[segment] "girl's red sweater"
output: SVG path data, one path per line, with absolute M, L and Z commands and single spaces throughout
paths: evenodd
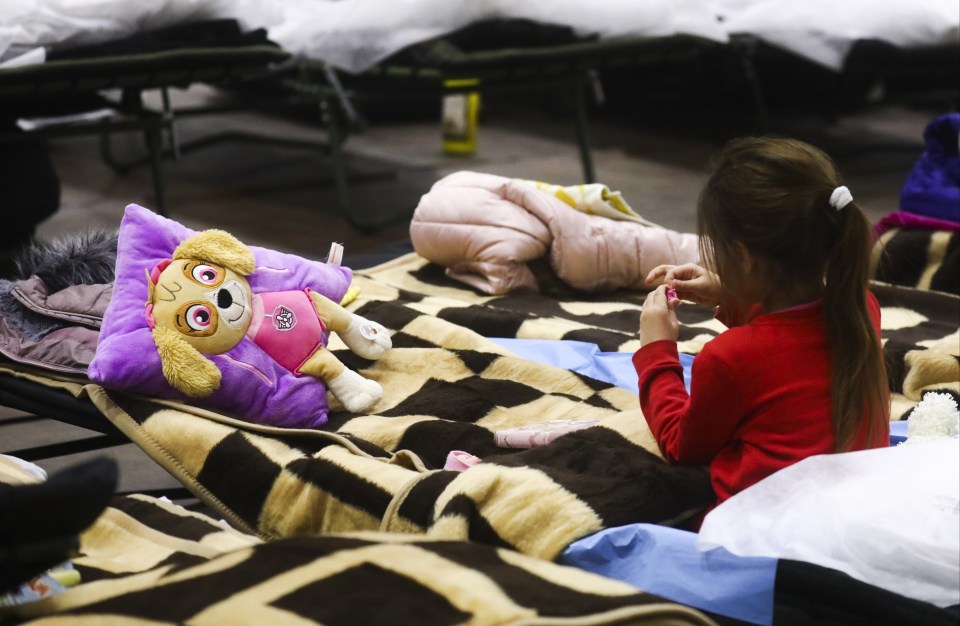
M 757 315 L 742 325 L 719 310 L 717 318 L 731 328 L 707 342 L 692 364 L 690 394 L 685 390 L 676 341 L 656 341 L 640 348 L 632 358 L 639 377 L 640 404 L 649 426 L 668 462 L 708 465 L 718 504 L 774 472 L 807 457 L 836 451 L 830 392 L 830 360 L 821 301 L 774 313 Z M 868 438 L 864 428 L 854 443 L 852 450 L 889 446 L 889 423 L 884 419 L 885 427 Z M 880 307 L 873 294 L 867 293 L 869 310 L 878 338 L 880 334 Z

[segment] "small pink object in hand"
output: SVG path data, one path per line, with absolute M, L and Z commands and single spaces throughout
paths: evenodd
M 668 301 L 678 299 L 677 293 L 675 289 L 667 287 L 665 291 L 666 296 Z

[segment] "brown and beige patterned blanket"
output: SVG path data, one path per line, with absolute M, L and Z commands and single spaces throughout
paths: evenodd
M 356 415 L 334 411 L 326 429 L 309 431 L 259 427 L 191 407 L 136 398 L 89 385 L 84 391 L 112 422 L 198 496 L 238 527 L 267 539 L 355 531 L 415 533 L 439 539 L 468 539 L 551 560 L 572 541 L 601 528 L 635 522 L 680 524 L 714 500 L 704 468 L 672 467 L 662 462 L 632 393 L 563 369 L 548 367 L 515 357 L 482 335 L 559 337 L 577 329 L 629 339 L 626 332 L 603 327 L 608 313 L 636 326 L 636 305 L 625 295 L 622 302 L 568 302 L 579 322 L 556 314 L 557 301 L 543 296 L 529 300 L 526 311 L 492 303 L 443 277 L 442 271 L 411 255 L 355 277 L 361 296 L 350 306 L 394 330 L 394 348 L 377 363 L 365 362 L 345 350 L 338 352 L 345 362 L 382 383 L 386 395 L 370 415 Z M 565 436 L 548 446 L 527 450 L 498 449 L 493 432 L 506 427 L 570 418 L 600 420 L 601 426 Z M 463 472 L 442 471 L 448 452 L 462 449 L 483 458 L 482 463 Z
M 590 297 L 555 286 L 548 293 L 487 297 L 447 278 L 441 268 L 411 254 L 356 275 L 360 295 L 350 308 L 393 329 L 394 348 L 379 362 L 366 362 L 344 349 L 340 358 L 382 384 L 386 394 L 371 414 L 357 415 L 334 411 L 325 430 L 297 431 L 260 427 L 187 406 L 134 398 L 90 385 L 83 391 L 119 428 L 193 492 L 237 527 L 267 539 L 355 531 L 414 533 L 437 539 L 468 539 L 547 559 L 555 558 L 570 542 L 602 528 L 636 522 L 680 524 L 712 502 L 713 497 L 703 468 L 670 466 L 662 461 L 632 392 L 581 375 L 517 358 L 485 337 L 573 339 L 596 343 L 603 351 L 631 351 L 638 347 L 635 333 L 643 294 L 627 292 Z M 894 393 L 894 417 L 905 415 L 927 388 L 959 388 L 960 298 L 946 294 L 878 284 L 873 287 L 883 307 L 884 339 Z M 547 446 L 522 451 L 497 448 L 493 433 L 498 429 L 556 419 L 599 419 L 600 426 L 563 436 Z M 680 351 L 695 353 L 723 328 L 706 307 L 682 305 Z M 484 461 L 462 473 L 441 469 L 450 450 L 466 450 Z
M 604 351 L 633 352 L 638 346 L 636 332 L 643 294 L 623 292 L 592 296 L 571 292 L 557 282 L 540 294 L 484 296 L 446 277 L 442 269 L 412 254 L 355 275 L 361 296 L 348 307 L 393 329 L 394 348 L 379 362 L 365 362 L 345 349 L 337 352 L 346 363 L 382 383 L 386 394 L 371 414 L 355 415 L 335 410 L 325 430 L 305 431 L 261 427 L 188 406 L 128 396 L 93 385 L 59 385 L 88 398 L 133 441 L 238 529 L 272 541 L 195 566 L 227 571 L 234 563 L 277 558 L 286 550 L 330 552 L 365 550 L 366 543 L 320 544 L 302 539 L 335 533 L 386 532 L 370 542 L 389 553 L 433 554 L 462 545 L 462 540 L 549 560 L 557 556 L 570 542 L 602 528 L 636 522 L 679 525 L 711 503 L 713 498 L 704 468 L 668 466 L 661 459 L 632 392 L 575 373 L 518 358 L 485 337 L 567 339 L 594 342 Z M 904 417 L 927 389 L 960 389 L 960 298 L 949 294 L 876 283 L 873 288 L 883 308 L 883 337 L 891 381 L 894 419 Z M 498 429 L 557 419 L 598 419 L 599 426 L 566 435 L 545 446 L 522 451 L 497 448 L 493 433 Z M 692 354 L 723 329 L 708 309 L 685 303 L 679 310 L 681 322 L 680 350 Z M 466 450 L 484 461 L 460 473 L 441 469 L 450 450 Z M 142 578 L 143 594 L 156 592 L 150 586 L 180 572 L 180 565 Z
M 602 626 L 606 625 L 707 626 L 714 624 L 697 611 L 644 593 L 629 585 L 503 549 L 460 541 L 431 540 L 422 536 L 376 533 L 290 538 L 267 543 L 201 515 L 148 496 L 117 497 L 82 536 L 81 553 L 71 562 L 81 576 L 82 583 L 38 602 L 0 609 L 0 622 L 42 625 L 97 624 L 216 624 L 272 626 L 387 624 L 426 626 L 433 624 Z M 0 483 L 31 482 L 16 466 L 0 473 Z
M 513 356 L 485 336 L 593 341 L 604 351 L 633 351 L 638 345 L 635 333 L 643 294 L 626 292 L 590 297 L 555 286 L 545 294 L 483 296 L 444 276 L 443 269 L 411 254 L 357 275 L 355 281 L 362 293 L 350 307 L 394 330 L 394 349 L 378 362 L 364 362 L 345 349 L 338 353 L 349 364 L 381 382 L 386 396 L 368 416 L 334 411 L 326 429 L 317 431 L 283 430 L 257 426 L 188 406 L 131 397 L 88 384 L 83 390 L 111 421 L 187 487 L 236 526 L 267 539 L 350 531 L 382 531 L 423 534 L 439 539 L 470 539 L 551 560 L 572 541 L 601 528 L 635 522 L 680 524 L 713 501 L 703 469 L 663 464 L 632 392 L 562 369 L 538 364 Z M 930 387 L 960 389 L 959 297 L 878 283 L 873 287 L 883 307 L 884 340 L 894 394 L 894 417 L 903 416 Z M 570 418 L 600 420 L 600 426 L 564 436 L 549 445 L 527 451 L 497 448 L 492 433 L 506 427 Z M 680 308 L 680 351 L 694 353 L 723 328 L 708 309 L 686 304 Z M 465 450 L 483 458 L 484 462 L 461 473 L 441 469 L 450 450 Z

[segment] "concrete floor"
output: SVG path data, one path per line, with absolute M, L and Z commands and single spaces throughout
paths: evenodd
M 482 114 L 477 155 L 466 157 L 443 156 L 438 120 L 379 122 L 349 140 L 347 148 L 353 173 L 380 173 L 386 176 L 350 185 L 353 210 L 367 220 L 390 214 L 394 222 L 373 233 L 358 230 L 340 211 L 326 161 L 319 150 L 290 149 L 240 142 L 220 143 L 166 164 L 170 216 L 195 229 L 217 226 L 246 242 L 322 259 L 333 240 L 345 244 L 347 266 L 351 259 L 407 237 L 409 218 L 420 197 L 439 177 L 464 169 L 566 184 L 583 182 L 572 117 L 549 112 L 534 102 L 487 102 Z M 601 107 L 592 112 L 591 131 L 597 179 L 620 191 L 636 210 L 656 223 L 682 231 L 694 231 L 694 209 L 708 159 L 727 139 L 750 129 L 749 114 L 726 122 L 715 116 L 705 121 L 696 111 L 649 108 L 609 111 Z M 811 141 L 835 156 L 855 197 L 874 219 L 898 208 L 900 186 L 923 148 L 922 129 L 938 111 L 934 108 L 908 108 L 890 105 L 842 116 L 832 124 L 811 116 L 773 112 L 774 132 Z M 51 143 L 50 151 L 62 183 L 61 210 L 38 227 L 37 237 L 46 239 L 96 228 L 116 230 L 126 203 L 155 207 L 149 168 L 142 167 L 118 176 L 99 159 L 96 138 L 78 138 Z M 177 127 L 184 142 L 221 131 L 236 130 L 322 142 L 325 132 L 307 121 L 255 113 L 236 113 L 183 119 Z M 0 451 L 11 451 L 83 436 L 85 431 L 53 421 L 27 422 L 16 412 L 0 407 Z M 105 452 L 121 463 L 121 492 L 173 487 L 178 484 L 131 443 Z M 173 94 L 177 105 L 209 101 L 215 94 L 206 88 Z M 138 156 L 141 146 L 138 136 L 120 136 L 114 141 L 118 155 Z M 57 470 L 100 451 L 39 461 L 47 470 Z

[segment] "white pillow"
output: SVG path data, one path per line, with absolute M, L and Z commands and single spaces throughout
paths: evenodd
M 914 445 L 811 457 L 781 470 L 731 498 L 706 515 L 696 545 L 705 550 L 720 546 L 737 555 L 777 557 L 804 561 L 842 571 L 861 581 L 942 607 L 960 604 L 960 440 L 954 437 Z

